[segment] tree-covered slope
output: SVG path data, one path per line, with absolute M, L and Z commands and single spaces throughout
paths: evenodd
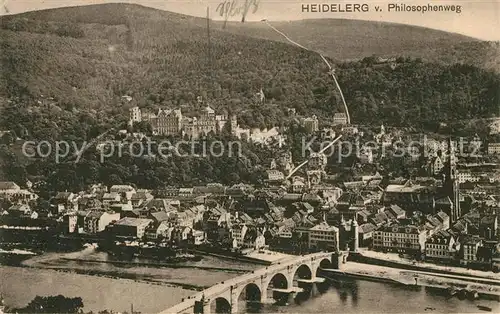
M 416 26 L 382 22 L 341 19 L 307 19 L 296 21 L 269 21 L 273 26 L 282 31 L 299 43 L 313 50 L 318 51 L 336 60 L 356 60 L 375 55 L 386 57 L 401 56 L 421 58 L 425 61 L 447 64 L 462 63 L 500 72 L 500 42 L 486 42 L 467 36 Z M 217 27 L 231 33 L 242 34 L 252 37 L 287 42 L 285 38 L 277 33 L 263 22 L 247 22 L 243 23 L 235 22 L 218 22 Z
M 109 4 L 103 5 L 49 10 L 0 17 L 0 130 L 12 130 L 23 139 L 50 140 L 70 139 L 80 144 L 114 127 L 124 127 L 128 113 L 121 96 L 133 96 L 132 104 L 153 109 L 159 106 L 180 107 L 187 113 L 197 110 L 196 96 L 202 95 L 216 109 L 229 109 L 238 115 L 239 124 L 249 127 L 266 127 L 287 122 L 287 108 L 296 108 L 298 113 L 305 115 L 317 114 L 322 123 L 330 121 L 333 113 L 344 109 L 326 66 L 317 54 L 278 41 L 255 38 L 214 27 L 210 37 L 210 54 L 205 20 L 133 5 Z M 426 62 L 417 58 L 398 58 L 395 63 L 378 63 L 376 59 L 368 57 L 357 62 L 336 61 L 336 72 L 350 110 L 353 123 L 386 124 L 421 127 L 476 117 L 489 117 L 500 112 L 500 75 L 476 66 Z M 4 172 L 3 180 L 13 180 L 21 184 L 28 178 L 45 182 L 45 194 L 63 190 L 79 191 L 86 184 L 102 181 L 106 184 L 133 183 L 141 187 L 154 188 L 171 184 L 198 184 L 210 181 L 228 184 L 256 181 L 262 165 L 268 165 L 273 153 L 248 142 L 243 145 L 243 157 L 203 158 L 173 158 L 166 160 L 152 160 L 127 156 L 99 162 L 97 150 L 93 146 L 79 163 L 54 163 L 53 159 L 28 160 L 12 153 L 16 146 L 9 142 L 0 146 L 0 165 Z M 262 87 L 267 98 L 264 104 L 257 103 L 255 95 Z
M 337 92 L 327 72 L 327 68 L 318 55 L 284 43 L 247 36 L 240 30 L 236 35 L 229 27 L 223 30 L 217 22 L 211 30 L 209 48 L 205 20 L 134 5 L 108 4 L 32 12 L 0 18 L 0 95 L 5 99 L 16 96 L 36 100 L 42 95 L 54 98 L 58 107 L 71 111 L 91 111 L 113 115 L 127 112 L 120 108 L 123 95 L 130 95 L 138 105 L 153 109 L 158 106 L 181 107 L 187 112 L 196 110 L 196 97 L 201 95 L 217 109 L 229 109 L 238 114 L 241 125 L 256 127 L 271 126 L 284 121 L 286 108 L 293 107 L 303 114 L 316 114 L 325 119 L 341 109 Z M 418 59 L 400 58 L 395 67 L 377 64 L 368 58 L 363 61 L 339 63 L 337 73 L 352 114 L 353 122 L 368 123 L 381 120 L 394 124 L 420 125 L 429 119 L 443 121 L 499 114 L 499 75 L 474 66 L 423 62 Z M 395 54 L 424 49 L 445 49 L 448 45 L 470 39 L 463 36 L 408 26 L 353 21 L 360 29 L 344 26 L 345 20 L 305 21 L 303 26 L 316 25 L 312 38 L 327 43 L 333 42 L 345 52 L 372 54 L 389 52 Z M 255 102 L 255 95 L 261 88 L 266 92 L 267 104 L 258 106 Z M 322 31 L 328 23 L 340 23 L 340 33 L 332 35 L 336 30 Z M 346 58 L 343 52 L 338 58 Z M 373 46 L 380 41 L 379 48 Z

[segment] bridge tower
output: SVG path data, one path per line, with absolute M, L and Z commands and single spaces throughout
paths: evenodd
M 338 250 L 343 250 L 347 249 L 348 245 L 348 240 L 349 236 L 347 228 L 347 224 L 345 220 L 343 215 L 342 214 L 341 218 L 339 230 L 339 237 Z
M 342 265 L 346 263 L 347 262 L 348 252 L 349 251 L 337 251 L 339 252 L 332 253 L 331 262 L 333 270 L 334 269 L 342 269 L 343 267 Z
M 355 218 L 352 221 L 351 228 L 353 235 L 352 233 L 353 243 L 353 252 L 357 252 L 359 248 L 359 227 L 357 222 Z

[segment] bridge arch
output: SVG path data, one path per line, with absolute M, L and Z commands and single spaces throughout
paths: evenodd
M 331 269 L 333 268 L 333 264 L 330 259 L 326 258 L 323 258 L 319 263 L 315 271 L 316 278 L 317 277 L 322 277 L 322 274 L 324 274 L 324 269 Z
M 256 283 L 249 283 L 243 288 L 239 294 L 238 299 L 238 309 L 244 309 L 244 313 L 257 312 L 260 308 L 263 296 L 261 289 Z M 244 306 L 240 306 L 240 304 L 243 305 Z
M 312 279 L 313 277 L 313 272 L 310 266 L 306 264 L 301 264 L 301 265 L 297 267 L 295 271 L 293 273 L 293 278 L 292 276 L 293 284 L 294 286 L 298 286 L 299 280 L 302 279 Z
M 279 294 L 274 293 L 273 289 L 288 289 L 290 285 L 288 280 L 286 276 L 282 273 L 278 272 L 271 277 L 268 282 L 262 289 L 266 289 L 266 295 L 270 297 L 272 296 L 275 299 L 279 298 L 276 296 Z
M 221 314 L 225 314 L 229 313 L 230 314 L 231 312 L 232 307 L 230 303 L 226 298 L 222 297 L 216 297 L 210 304 L 210 313 Z

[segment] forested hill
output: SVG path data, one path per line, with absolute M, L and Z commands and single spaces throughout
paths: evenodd
M 349 60 L 360 59 L 374 55 L 386 57 L 396 56 L 419 57 L 425 61 L 449 64 L 462 63 L 495 70 L 500 72 L 500 43 L 481 41 L 472 37 L 426 28 L 409 25 L 382 22 L 342 19 L 307 19 L 295 21 L 269 21 L 272 25 L 285 33 L 301 44 L 313 50 L 319 51 L 326 55 L 338 60 Z M 217 27 L 232 33 L 272 40 L 287 42 L 285 38 L 278 34 L 263 22 L 248 22 L 244 23 L 234 22 L 217 22 Z
M 326 68 L 318 55 L 280 42 L 245 35 L 242 31 L 232 32 L 230 28 L 213 27 L 209 60 L 206 25 L 203 19 L 147 8 L 137 5 L 108 4 L 81 7 L 54 9 L 0 17 L 0 94 L 4 99 L 22 96 L 31 108 L 28 112 L 5 113 L 1 128 L 8 128 L 20 123 L 15 117 L 24 116 L 27 128 L 40 134 L 41 125 L 33 126 L 32 122 L 44 118 L 57 121 L 57 114 L 46 117 L 43 109 L 32 109 L 41 95 L 54 98 L 67 125 L 69 112 L 87 111 L 99 116 L 125 114 L 121 97 L 128 94 L 141 107 L 181 106 L 184 111 L 195 110 L 196 96 L 201 95 L 217 109 L 227 108 L 237 113 L 242 126 L 263 127 L 283 122 L 287 107 L 293 107 L 303 114 L 317 114 L 324 118 L 342 108 Z M 499 75 L 475 66 L 423 62 L 419 59 L 399 58 L 396 65 L 378 64 L 370 57 L 360 61 L 339 64 L 337 73 L 355 122 L 384 121 L 389 124 L 420 125 L 429 120 L 445 121 L 498 114 L 500 94 Z M 393 42 L 385 52 L 373 46 L 380 40 L 366 40 L 355 27 L 350 35 L 345 27 L 342 36 L 335 36 L 335 42 L 344 52 L 355 51 L 409 55 L 417 43 L 421 49 L 445 49 L 444 44 L 483 45 L 462 36 L 439 32 L 418 28 L 414 30 L 416 41 L 412 43 L 401 39 L 409 34 L 410 26 L 401 26 L 401 34 L 396 24 L 386 28 L 373 24 L 384 39 L 379 46 Z M 267 104 L 259 107 L 255 102 L 255 95 L 261 88 L 265 91 Z M 325 31 L 325 41 L 332 41 L 331 34 Z M 322 41 L 322 34 L 318 32 L 315 37 Z M 368 22 L 363 22 L 366 30 L 370 28 Z M 455 53 L 448 60 L 454 63 Z M 355 42 L 357 49 L 350 49 Z

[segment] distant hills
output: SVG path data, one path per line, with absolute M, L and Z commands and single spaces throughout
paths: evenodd
M 285 43 L 282 38 L 263 23 L 229 23 L 223 30 L 221 22 L 212 22 L 211 45 L 207 41 L 206 20 L 136 5 L 120 4 L 105 4 L 46 10 L 0 17 L 0 97 L 6 98 L 16 96 L 36 100 L 42 95 L 54 98 L 63 110 L 93 110 L 97 113 L 122 114 L 123 95 L 133 96 L 132 104 L 154 109 L 158 106 L 180 106 L 185 111 L 195 111 L 196 96 L 202 95 L 216 108 L 237 112 L 243 125 L 264 127 L 281 122 L 286 107 L 294 107 L 301 113 L 330 113 L 341 110 L 337 91 L 332 86 L 326 67 L 316 53 L 303 50 Z M 326 19 L 271 23 L 305 46 L 321 51 L 337 62 L 364 58 L 372 55 L 421 58 L 416 64 L 403 60 L 397 69 L 374 67 L 369 62 L 353 64 L 339 64 L 339 80 L 353 109 L 353 118 L 362 121 L 391 113 L 395 123 L 415 123 L 414 115 L 418 113 L 422 122 L 431 111 L 433 118 L 451 119 L 460 114 L 462 119 L 468 116 L 489 116 L 497 103 L 497 75 L 480 69 L 500 70 L 499 45 L 460 35 L 413 26 L 352 20 Z M 256 104 L 255 95 L 263 87 L 268 103 L 263 108 Z M 395 107 L 412 113 L 393 115 Z M 457 96 L 455 90 L 470 85 Z M 458 62 L 466 65 L 462 67 L 448 66 Z M 435 109 L 436 96 L 442 104 Z M 425 111 L 418 108 L 421 103 L 428 107 Z M 452 103 L 464 108 L 453 108 Z M 445 110 L 445 115 L 434 115 Z
M 439 62 L 448 64 L 459 63 L 468 64 L 500 72 L 500 43 L 483 41 L 463 35 L 421 27 L 401 24 L 343 19 L 309 19 L 300 21 L 278 22 L 269 22 L 275 27 L 282 31 L 305 47 L 318 51 L 336 60 L 348 60 L 359 59 L 373 55 L 385 57 L 404 56 L 420 58 L 429 62 Z M 228 22 L 224 29 L 232 33 L 259 38 L 287 42 L 284 38 L 271 29 L 264 22 Z M 224 22 L 216 22 L 219 28 L 224 28 Z

